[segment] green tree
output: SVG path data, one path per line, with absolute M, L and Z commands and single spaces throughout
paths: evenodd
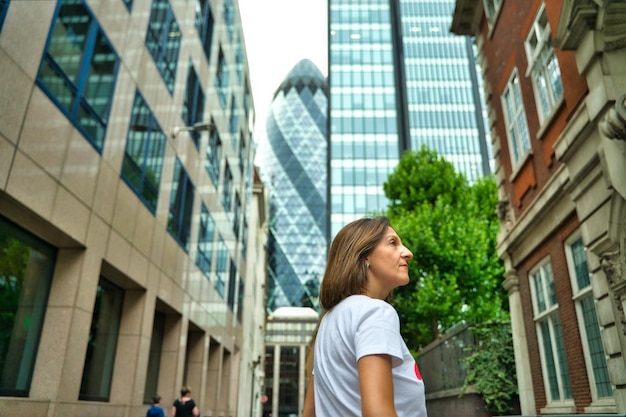
M 496 251 L 496 238 L 499 225 L 495 210 L 497 199 L 497 188 L 493 178 L 484 178 L 471 185 L 463 175 L 456 172 L 453 165 L 434 151 L 424 147 L 420 150 L 405 153 L 384 185 L 384 192 L 391 202 L 386 214 L 405 244 L 414 253 L 414 261 L 410 263 L 411 283 L 395 290 L 394 299 L 403 327 L 403 335 L 408 345 L 414 352 L 437 338 L 439 334 L 461 322 L 481 323 L 492 320 L 508 320 L 508 299 L 501 285 L 504 269 Z
M 517 393 L 517 384 L 514 353 L 510 323 L 494 322 L 483 323 L 471 327 L 475 340 L 475 345 L 471 347 L 471 354 L 465 360 L 465 366 L 468 375 L 462 388 L 462 394 L 471 384 L 480 393 L 488 409 L 497 415 L 502 415 L 512 409 L 512 401 Z

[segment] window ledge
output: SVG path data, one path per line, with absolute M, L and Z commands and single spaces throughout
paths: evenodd
M 531 148 L 529 148 L 526 152 L 520 159 L 517 163 L 513 168 L 511 175 L 509 177 L 509 183 L 513 183 L 521 171 L 523 167 L 530 158 L 533 153 Z
M 545 118 L 541 123 L 540 127 L 536 134 L 536 140 L 542 140 L 546 132 L 554 119 L 564 105 L 564 97 L 562 96 L 558 102 L 553 107 L 551 111 Z
M 613 414 L 617 413 L 617 410 L 614 398 L 602 398 L 594 401 L 587 407 L 585 407 L 584 412 L 587 414 Z
M 573 402 L 561 402 L 559 403 L 548 404 L 546 407 L 540 409 L 540 413 L 548 415 L 551 414 L 576 414 L 576 407 Z

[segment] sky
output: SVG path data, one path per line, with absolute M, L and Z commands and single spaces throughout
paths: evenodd
M 292 68 L 302 59 L 310 59 L 327 77 L 327 0 L 238 0 L 243 29 L 250 74 L 250 79 L 256 114 L 255 139 L 257 142 L 265 137 L 265 122 L 273 94 Z

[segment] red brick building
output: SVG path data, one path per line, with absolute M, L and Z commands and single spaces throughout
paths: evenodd
M 507 268 L 502 282 L 509 292 L 521 409 L 523 415 L 626 413 L 626 338 L 625 334 L 626 278 L 626 1 L 612 0 L 457 0 L 451 32 L 475 37 L 482 71 L 494 154 L 500 201 L 497 209 L 501 220 L 498 250 Z

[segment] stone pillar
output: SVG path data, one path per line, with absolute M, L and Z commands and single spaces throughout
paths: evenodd
M 614 396 L 618 413 L 626 413 L 626 362 L 624 356 L 626 349 L 626 317 L 624 312 L 626 305 L 626 280 L 624 264 L 624 253 L 623 248 L 604 252 L 600 257 L 601 261 L 601 271 L 606 276 L 612 301 L 613 313 L 615 318 L 615 322 L 605 327 L 603 333 L 603 341 L 606 353 L 609 357 L 607 365 L 611 382 L 615 387 Z M 601 310 L 597 312 L 606 315 L 605 311 Z
M 536 410 L 532 379 L 530 369 L 530 364 L 529 357 L 520 292 L 519 291 L 519 277 L 514 269 L 507 268 L 504 275 L 505 279 L 503 286 L 508 292 L 509 298 L 510 314 L 516 369 L 521 411 L 522 415 L 536 415 Z

